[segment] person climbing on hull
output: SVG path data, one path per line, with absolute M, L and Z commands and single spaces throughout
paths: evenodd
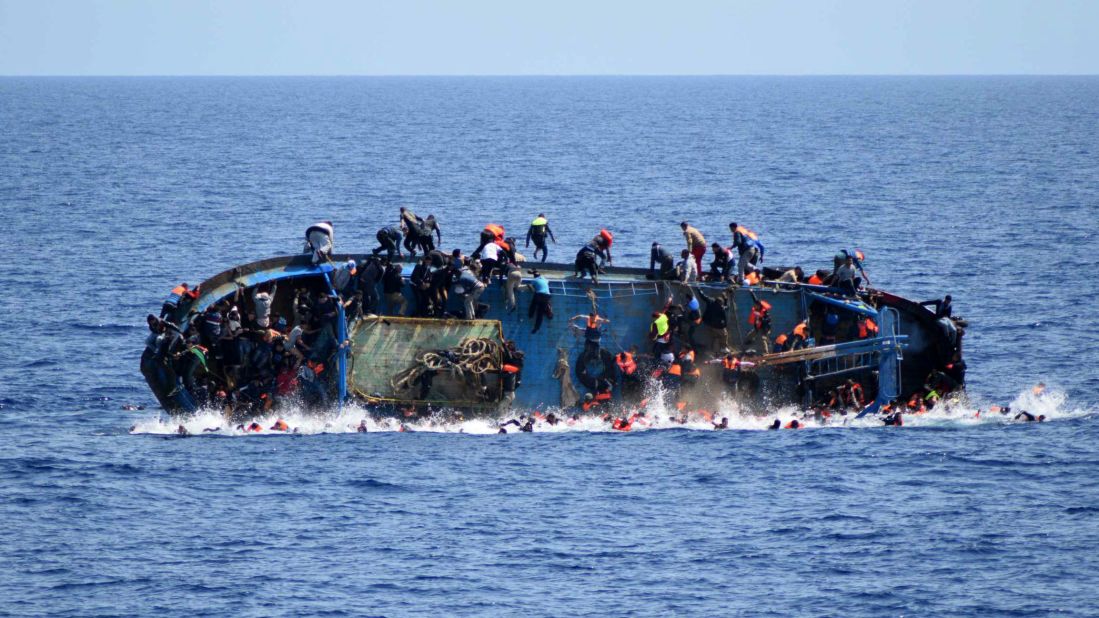
M 313 224 L 306 229 L 305 234 L 305 243 L 303 251 L 311 254 L 312 263 L 316 264 L 329 259 L 334 249 L 334 229 L 331 221 L 322 221 Z

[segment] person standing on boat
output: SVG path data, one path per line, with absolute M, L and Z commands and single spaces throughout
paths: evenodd
M 739 281 L 743 282 L 749 271 L 758 270 L 763 260 L 765 249 L 755 233 L 737 224 L 733 222 L 728 225 L 733 235 L 733 243 L 731 247 L 738 251 L 738 271 Z
M 329 259 L 334 247 L 334 231 L 332 221 L 322 221 L 313 224 L 306 229 L 305 234 L 305 245 L 303 251 L 312 254 L 312 263 L 317 264 L 325 260 Z
M 687 246 L 687 250 L 694 259 L 696 268 L 695 270 L 696 274 L 702 272 L 702 259 L 705 255 L 707 246 L 705 238 L 700 231 L 689 225 L 688 221 L 684 221 L 679 225 L 683 231 Z
M 556 244 L 556 240 L 546 218 L 544 213 L 539 213 L 537 217 L 533 220 L 527 233 L 526 242 L 528 248 L 533 239 L 536 248 L 534 252 L 534 259 L 538 261 L 538 252 L 542 252 L 541 262 L 545 262 L 547 258 L 548 254 L 546 243 L 547 234 L 554 244 Z
M 861 284 L 862 279 L 856 276 L 855 258 L 851 255 L 847 255 L 844 264 L 836 269 L 834 285 L 842 290 L 845 296 L 855 296 L 857 291 Z
M 545 278 L 538 270 L 534 269 L 529 272 L 534 277 L 530 284 L 534 294 L 528 310 L 528 318 L 534 319 L 534 324 L 531 333 L 534 334 L 538 332 L 542 325 L 543 319 L 552 319 L 553 315 L 550 290 L 548 282 Z

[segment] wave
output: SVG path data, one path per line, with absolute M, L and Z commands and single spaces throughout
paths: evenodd
M 659 430 L 717 431 L 715 424 L 727 419 L 727 431 L 760 431 L 769 429 L 777 419 L 783 428 L 796 419 L 803 430 L 873 428 L 900 430 L 914 428 L 959 428 L 975 426 L 1026 424 L 1014 416 L 1024 410 L 1049 422 L 1091 417 L 1099 411 L 1069 407 L 1065 392 L 1053 389 L 1023 391 L 1008 406 L 984 404 L 965 397 L 942 403 L 924 414 L 904 414 L 902 427 L 886 427 L 879 417 L 869 415 L 861 419 L 835 414 L 830 418 L 813 417 L 794 406 L 786 406 L 761 414 L 743 408 L 735 402 L 726 402 L 712 412 L 698 411 L 683 413 L 656 400 L 644 407 L 640 416 L 625 430 L 613 427 L 613 420 L 556 409 L 535 412 L 514 410 L 506 414 L 466 418 L 454 412 L 441 411 L 429 417 L 405 419 L 374 414 L 371 408 L 352 404 L 337 412 L 322 414 L 291 409 L 258 417 L 243 424 L 225 419 L 218 411 L 204 410 L 184 418 L 157 416 L 140 419 L 130 429 L 131 434 L 180 435 L 180 427 L 190 436 L 251 436 L 308 435 L 346 433 L 427 433 L 485 435 L 499 434 L 502 427 L 509 435 L 524 433 L 518 428 L 531 420 L 532 433 L 590 433 L 631 434 Z M 286 431 L 275 428 L 278 420 L 286 422 Z M 254 422 L 259 430 L 250 430 L 249 425 Z M 551 412 L 559 421 L 552 423 Z

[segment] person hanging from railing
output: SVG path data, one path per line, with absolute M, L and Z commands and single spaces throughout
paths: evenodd
M 533 277 L 530 284 L 534 294 L 528 309 L 528 318 L 533 319 L 534 323 L 531 333 L 534 334 L 540 330 L 544 319 L 553 319 L 553 314 L 549 284 L 543 275 L 536 269 L 531 269 L 530 273 Z
M 589 351 L 598 351 L 601 345 L 602 329 L 602 325 L 610 323 L 610 320 L 598 315 L 597 311 L 585 315 L 578 315 L 570 318 L 569 322 L 570 326 L 583 330 L 585 345 L 585 349 Z M 584 320 L 584 327 L 578 327 L 571 323 L 579 320 Z
M 772 327 L 772 320 L 770 312 L 772 305 L 768 302 L 756 297 L 754 292 L 749 292 L 753 301 L 753 305 L 748 318 L 749 325 L 752 329 L 745 338 L 744 345 L 746 347 L 752 343 L 757 335 L 759 336 L 764 349 L 764 353 L 770 353 L 770 341 L 769 339 Z
M 672 304 L 672 298 L 669 297 L 663 309 L 652 313 L 652 321 L 650 325 L 649 337 L 653 344 L 653 348 L 652 352 L 654 357 L 660 358 L 666 350 L 670 347 L 671 335 L 671 326 L 668 312 Z

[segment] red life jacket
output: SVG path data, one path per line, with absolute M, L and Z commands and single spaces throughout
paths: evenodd
M 807 283 L 814 285 L 823 285 L 823 279 L 816 274 L 814 274 L 808 279 Z
M 637 368 L 636 362 L 634 360 L 632 354 L 625 352 L 620 352 L 616 358 L 616 364 L 621 372 L 625 375 L 633 375 Z

